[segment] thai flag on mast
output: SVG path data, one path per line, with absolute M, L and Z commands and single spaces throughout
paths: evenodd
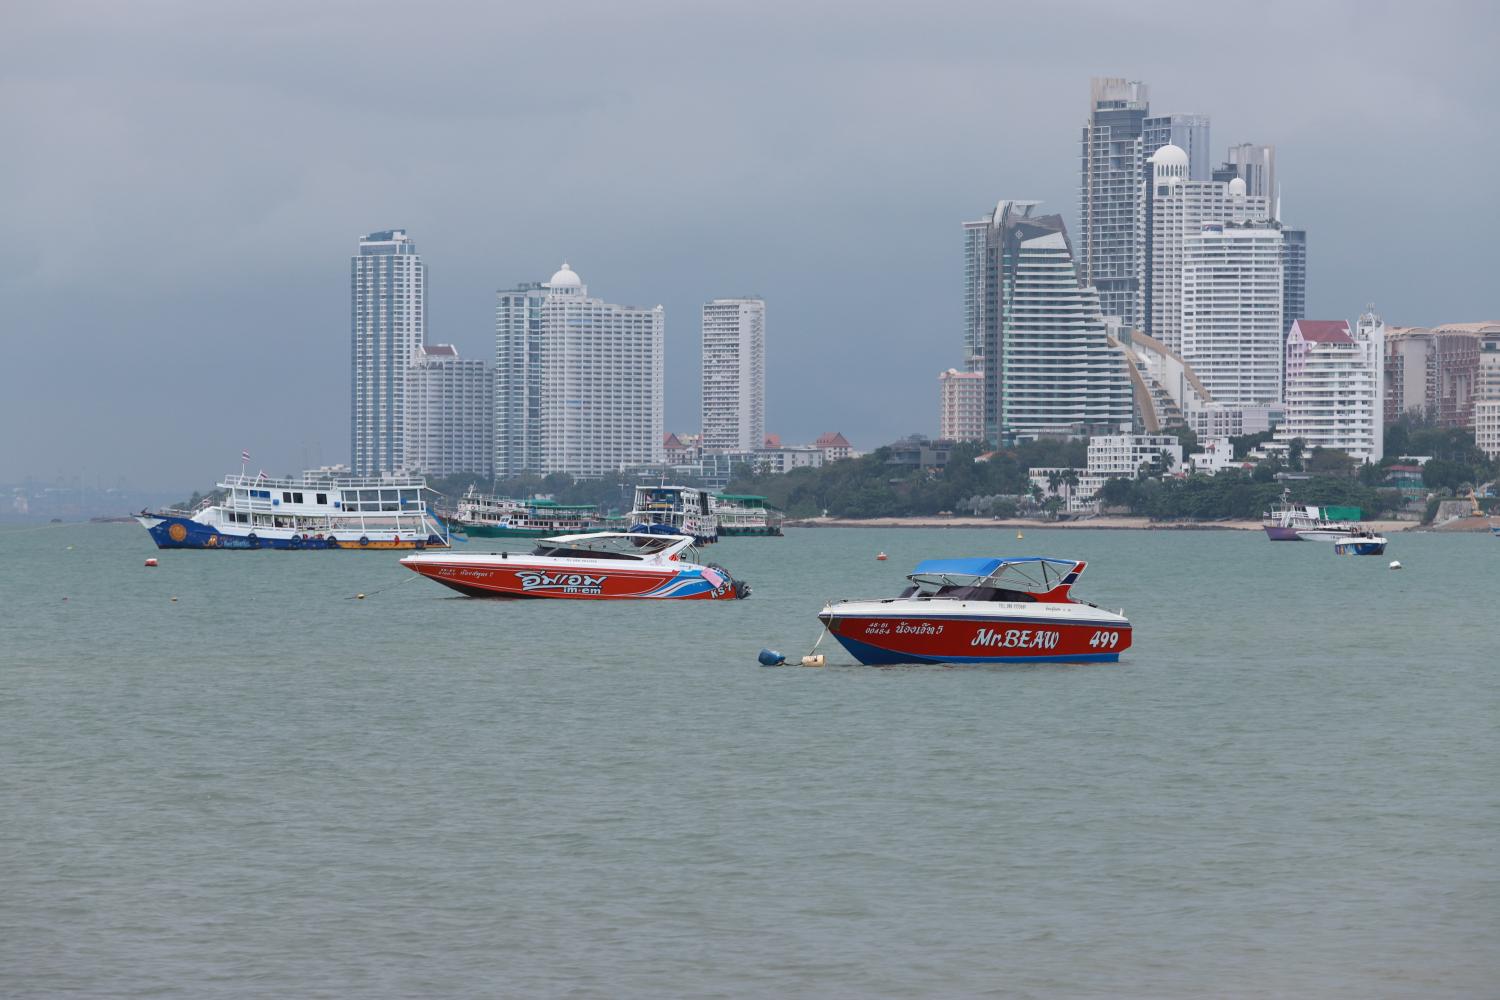
M 242 463 L 248 463 L 250 460 L 250 453 L 246 450 L 242 450 Z

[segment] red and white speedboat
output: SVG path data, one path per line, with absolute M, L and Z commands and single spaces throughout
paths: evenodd
M 449 552 L 420 554 L 401 559 L 402 564 L 416 572 L 470 596 L 582 599 L 725 599 L 749 597 L 750 587 L 717 565 L 689 562 L 693 538 L 685 535 L 621 532 L 603 532 L 542 538 L 531 553 L 494 552 L 482 553 Z
M 1131 644 L 1132 626 L 1122 613 L 1111 612 L 1070 596 L 1071 588 L 1087 565 L 1082 561 L 1030 557 L 1011 558 L 927 560 L 908 577 L 912 586 L 894 599 L 834 602 L 826 606 L 818 616 L 836 640 L 864 664 L 1115 661 Z

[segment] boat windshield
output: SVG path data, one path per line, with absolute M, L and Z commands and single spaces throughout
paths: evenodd
M 622 534 L 610 535 L 602 534 L 594 536 L 582 535 L 543 539 L 539 542 L 532 554 L 538 556 L 616 559 L 641 559 L 661 552 L 683 541 L 683 537 L 674 535 L 628 535 Z
M 980 585 L 948 585 L 935 588 L 913 586 L 908 587 L 901 592 L 900 597 L 939 598 L 983 602 L 1037 602 L 1037 595 L 1024 591 Z

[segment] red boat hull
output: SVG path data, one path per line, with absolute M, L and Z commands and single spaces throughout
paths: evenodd
M 1128 623 L 1114 622 L 1075 623 L 1045 618 L 998 620 L 992 618 L 936 617 L 930 618 L 854 615 L 842 616 L 835 609 L 820 616 L 836 640 L 864 664 L 929 663 L 1056 662 L 1113 662 L 1131 645 L 1132 629 Z
M 518 560 L 506 565 L 452 561 L 406 561 L 409 568 L 437 582 L 471 596 L 589 600 L 612 599 L 730 599 L 736 596 L 735 582 L 723 574 L 707 569 L 697 570 L 602 568 L 591 567 L 584 569 L 532 566 Z

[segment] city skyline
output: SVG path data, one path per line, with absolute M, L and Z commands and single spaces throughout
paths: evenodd
M 932 426 L 931 373 L 961 364 L 962 303 L 951 224 L 999 196 L 1035 198 L 1061 212 L 1077 239 L 1077 144 L 1092 75 L 1147 81 L 1154 113 L 1205 114 L 1212 119 L 1211 164 L 1240 141 L 1274 143 L 1286 217 L 1315 241 L 1306 313 L 1346 317 L 1374 299 L 1389 323 L 1411 327 L 1494 315 L 1483 250 L 1500 212 L 1483 170 L 1495 137 L 1465 124 L 1488 115 L 1480 67 L 1497 15 L 1478 5 L 1361 18 L 1354 6 L 1274 7 L 1253 32 L 1287 60 L 1319 65 L 1326 79 L 1309 96 L 1305 74 L 1269 74 L 1247 88 L 1215 72 L 1227 14 L 1163 32 L 1149 9 L 1132 16 L 1099 6 L 1028 13 L 959 5 L 944 25 L 892 8 L 851 19 L 772 6 L 748 14 L 652 5 L 630 13 L 585 7 L 566 43 L 596 52 L 598 68 L 539 90 L 537 69 L 560 55 L 540 13 L 520 12 L 516 27 L 541 39 L 533 51 L 499 66 L 484 57 L 499 25 L 480 11 L 378 12 L 354 25 L 330 13 L 272 6 L 264 20 L 209 22 L 166 8 L 128 13 L 102 7 L 86 22 L 46 8 L 6 14 L 3 79 L 28 99 L 0 110 L 19 154 L 0 168 L 11 196 L 0 281 L 8 312 L 0 417 L 12 431 L 0 453 L 0 480 L 79 474 L 194 487 L 220 472 L 246 447 L 277 471 L 348 460 L 349 406 L 348 309 L 340 266 L 357 234 L 401 224 L 417 239 L 431 275 L 426 336 L 473 358 L 490 357 L 495 290 L 568 258 L 618 301 L 666 305 L 666 428 L 695 430 L 700 372 L 692 318 L 708 299 L 752 287 L 775 305 L 777 341 L 766 372 L 772 429 L 799 441 L 837 424 L 863 449 Z M 1405 192 L 1422 197 L 1428 227 L 1442 233 L 1454 252 L 1437 268 L 1414 245 L 1390 242 L 1380 205 Z M 754 97 L 729 88 L 704 66 L 755 62 L 773 48 L 782 70 Z M 1067 45 L 1001 59 L 971 44 L 983 32 L 1067 38 Z M 362 72 L 363 55 L 413 39 L 403 71 L 382 82 Z M 520 163 L 485 134 L 535 124 L 536 151 Z M 698 123 L 706 114 L 726 126 L 732 153 L 702 147 Z M 400 130 L 403 156 L 372 157 L 365 136 Z M 581 154 L 595 141 L 620 152 L 596 163 Z M 974 93 L 1025 94 L 976 108 Z M 922 288 L 923 294 L 892 302 L 884 287 Z M 170 448 L 140 431 L 170 427 Z M 731 27 L 736 46 L 708 45 Z M 653 58 L 624 59 L 633 43 Z M 213 62 L 198 53 L 233 49 Z M 972 128 L 978 110 L 993 127 Z

